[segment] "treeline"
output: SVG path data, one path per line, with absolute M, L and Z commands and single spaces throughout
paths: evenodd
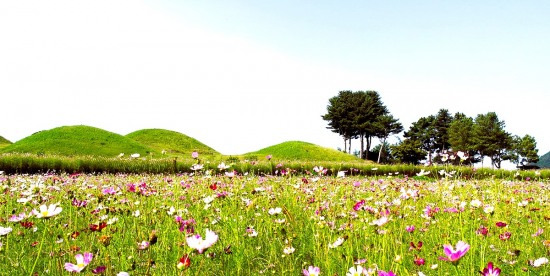
M 505 122 L 499 119 L 495 112 L 489 112 L 485 114 L 478 114 L 475 118 L 469 117 L 463 113 L 458 112 L 453 115 L 446 109 L 440 109 L 436 114 L 422 117 L 412 124 L 397 144 L 389 145 L 385 142 L 390 135 L 399 134 L 403 129 L 402 125 L 389 112 L 376 91 L 342 91 L 336 96 L 331 98 L 327 107 L 327 113 L 321 117 L 328 122 L 328 129 L 342 136 L 344 140 L 344 150 L 351 154 L 351 139 L 359 139 L 361 144 L 360 151 L 355 153 L 363 158 L 385 163 L 404 163 L 417 164 L 425 160 L 429 163 L 473 164 L 483 161 L 484 157 L 489 157 L 493 166 L 500 169 L 502 161 L 509 160 L 516 164 L 525 165 L 529 163 L 535 163 L 539 160 L 538 151 L 534 137 L 526 135 L 522 137 L 510 134 L 505 129 Z M 374 151 L 370 151 L 372 137 L 380 138 L 380 143 Z

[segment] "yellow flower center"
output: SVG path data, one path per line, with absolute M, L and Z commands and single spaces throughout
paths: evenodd
M 45 217 L 49 215 L 49 213 L 46 209 L 46 211 L 41 212 L 41 215 Z
M 79 263 L 78 262 L 77 267 L 82 268 L 85 266 L 83 263 Z

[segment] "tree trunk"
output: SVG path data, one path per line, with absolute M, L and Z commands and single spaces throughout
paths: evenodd
M 360 150 L 360 158 L 363 158 L 364 147 L 363 134 L 360 134 L 360 145 L 361 143 Z
M 353 139 L 349 138 L 348 147 L 348 154 L 351 154 L 351 144 L 352 140 Z
M 347 146 L 347 139 L 348 138 L 344 137 L 344 145 L 343 152 L 346 152 Z
M 381 156 L 384 146 L 386 139 L 385 137 L 382 141 L 382 143 L 380 147 L 378 158 L 377 163 L 380 163 Z
M 369 153 L 371 145 L 371 136 L 367 136 L 365 137 L 366 139 L 366 143 L 365 156 L 365 160 L 368 160 Z

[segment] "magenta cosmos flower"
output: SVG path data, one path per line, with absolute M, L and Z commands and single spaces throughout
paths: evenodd
M 482 269 L 484 270 L 480 272 L 480 273 L 485 276 L 499 276 L 501 272 L 501 269 L 496 267 L 494 267 L 492 262 L 489 262 L 486 268 Z
M 471 246 L 463 241 L 458 241 L 456 245 L 456 249 L 451 245 L 445 244 L 447 245 L 443 245 L 445 256 L 446 254 L 447 258 L 443 258 L 443 260 L 454 262 L 458 261 L 460 258 L 464 256 Z
M 75 264 L 69 263 L 65 263 L 65 269 L 70 272 L 81 272 L 91 261 L 93 257 L 93 253 L 86 252 L 82 255 L 83 254 L 78 254 L 75 256 L 77 263 Z
M 378 276 L 396 276 L 396 274 L 395 274 L 391 271 L 386 272 L 386 271 L 379 270 L 378 272 Z

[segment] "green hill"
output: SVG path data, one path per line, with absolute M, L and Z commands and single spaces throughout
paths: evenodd
M 540 157 L 539 162 L 537 164 L 542 168 L 550 168 L 550 152 L 547 152 L 547 153 Z
M 288 141 L 265 148 L 258 151 L 245 154 L 245 156 L 260 156 L 264 157 L 271 154 L 273 158 L 277 160 L 290 160 L 313 161 L 362 161 L 355 156 L 332 149 L 323 147 L 310 143 L 299 141 Z
M 185 156 L 189 155 L 194 151 L 198 151 L 201 155 L 206 154 L 215 155 L 219 154 L 217 151 L 193 138 L 178 132 L 161 129 L 142 129 L 144 130 L 139 130 L 126 135 L 126 137 L 134 140 L 159 152 L 165 151 L 169 155 L 177 155 L 184 154 Z
M 0 149 L 10 145 L 11 144 L 13 143 L 1 136 L 0 137 Z
M 147 156 L 151 153 L 159 155 L 159 153 L 131 139 L 121 135 L 97 128 L 79 125 L 80 126 L 65 126 L 38 132 L 6 147 L 0 150 L 0 152 L 32 153 L 39 154 L 50 154 L 71 156 L 88 155 L 110 157 L 115 157 L 124 152 L 128 156 L 134 153 L 138 153 L 142 156 Z

